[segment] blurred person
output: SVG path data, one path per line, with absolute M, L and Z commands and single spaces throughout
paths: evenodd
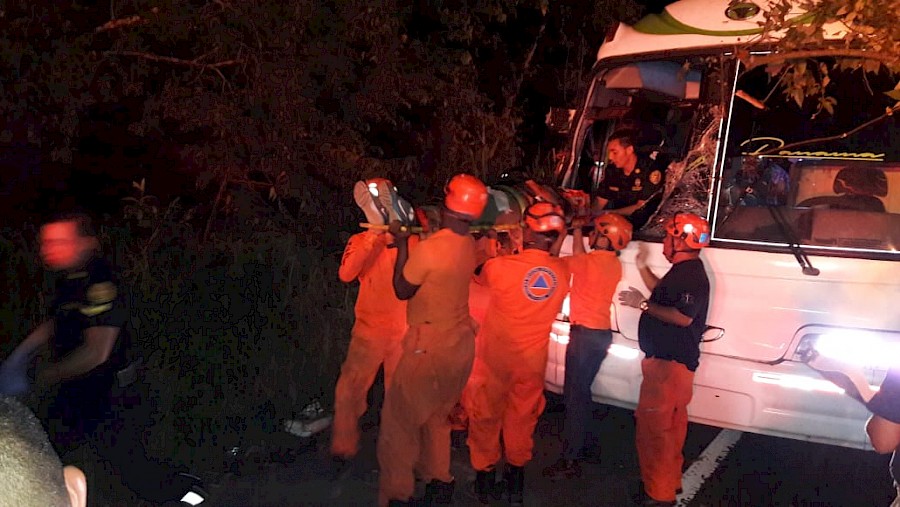
M 783 206 L 787 202 L 790 180 L 788 172 L 773 160 L 768 158 L 748 157 L 742 157 L 738 160 L 742 165 L 735 175 L 727 190 L 728 204 L 730 208 L 737 206 Z
M 897 454 L 900 449 L 900 369 L 893 368 L 889 371 L 879 390 L 872 397 L 866 405 L 873 415 L 868 420 L 866 426 L 866 432 L 875 451 L 881 454 L 893 453 L 890 465 L 890 471 L 897 494 L 895 500 L 891 503 L 891 507 L 900 507 L 900 459 Z
M 900 460 L 897 455 L 900 450 L 900 368 L 890 367 L 879 388 L 870 385 L 869 376 L 860 366 L 852 362 L 846 362 L 835 357 L 823 356 L 814 349 L 806 352 L 805 362 L 825 378 L 844 390 L 845 394 L 862 403 L 872 413 L 865 426 L 866 432 L 873 449 L 880 454 L 892 454 L 889 469 L 897 495 L 889 507 L 900 507 Z M 888 357 L 888 361 L 897 359 Z
M 565 238 L 565 220 L 561 208 L 548 202 L 536 202 L 524 211 L 524 250 L 520 253 L 492 258 L 485 263 L 479 276 L 489 291 L 490 299 L 477 340 L 479 346 L 471 376 L 463 396 L 463 405 L 469 417 L 468 441 L 471 463 L 476 472 L 475 491 L 480 503 L 489 503 L 500 495 L 496 485 L 496 468 L 502 453 L 506 458 L 505 483 L 510 505 L 522 505 L 524 493 L 524 466 L 532 459 L 534 427 L 545 406 L 544 381 L 551 327 L 569 290 L 569 272 L 564 261 L 550 254 L 552 249 Z
M 367 408 L 367 395 L 380 368 L 384 368 L 384 389 L 389 387 L 402 351 L 401 343 L 407 329 L 406 318 L 407 304 L 396 297 L 393 288 L 393 272 L 398 250 L 393 247 L 394 236 L 383 229 L 371 228 L 351 237 L 344 251 L 338 274 L 341 281 L 347 283 L 359 280 L 359 291 L 355 305 L 355 320 L 347 353 L 335 390 L 335 410 L 332 431 L 331 454 L 340 461 L 355 457 L 359 449 L 359 420 Z M 368 223 L 382 226 L 390 216 L 386 206 L 381 206 L 380 196 L 389 195 L 394 186 L 390 181 L 382 178 L 374 178 L 356 184 L 355 201 L 366 212 Z M 409 239 L 410 249 L 417 243 L 417 237 Z
M 85 507 L 87 499 L 87 487 L 85 475 L 75 466 L 63 466 L 35 415 L 23 405 L 11 397 L 0 395 L 0 507 Z
M 612 133 L 607 144 L 607 156 L 610 162 L 605 171 L 594 198 L 593 209 L 595 213 L 606 210 L 629 217 L 639 211 L 654 197 L 663 190 L 665 181 L 663 171 L 656 167 L 655 161 L 648 157 L 640 157 L 635 150 L 638 132 L 632 129 L 621 129 Z M 636 228 L 644 224 L 642 223 L 635 223 Z
M 591 251 L 585 252 L 582 228 L 586 222 L 582 217 L 573 221 L 573 255 L 565 258 L 572 275 L 572 284 L 570 298 L 570 328 L 569 341 L 566 349 L 564 394 L 565 414 L 563 429 L 563 451 L 559 460 L 543 471 L 546 476 L 580 476 L 581 472 L 578 460 L 587 442 L 586 426 L 591 417 L 592 397 L 591 386 L 612 342 L 610 309 L 616 288 L 622 276 L 622 267 L 618 257 L 620 251 L 628 245 L 632 236 L 632 224 L 616 213 L 605 212 L 595 218 L 588 240 Z
M 47 404 L 46 412 L 41 415 L 51 441 L 61 457 L 85 444 L 93 446 L 99 455 L 111 463 L 127 486 L 144 499 L 156 502 L 183 501 L 195 506 L 207 497 L 198 478 L 147 458 L 141 438 L 145 421 L 135 420 L 132 409 L 142 404 L 135 388 L 139 382 L 140 360 L 130 359 L 129 313 L 123 288 L 108 262 L 100 256 L 100 246 L 89 217 L 78 212 L 54 217 L 40 228 L 40 253 L 46 268 L 58 274 L 55 292 L 49 311 L 50 317 L 29 334 L 0 367 L 0 393 L 19 396 L 33 387 Z M 49 348 L 49 360 L 37 368 L 33 384 L 26 377 L 27 367 L 34 355 L 44 348 Z
M 458 400 L 471 370 L 474 353 L 475 324 L 468 311 L 469 284 L 478 262 L 476 244 L 469 232 L 469 225 L 481 216 L 487 203 L 488 193 L 484 184 L 473 175 L 459 174 L 450 179 L 445 189 L 439 230 L 422 240 L 411 253 L 408 244 L 409 232 L 402 230 L 400 222 L 392 221 L 390 231 L 395 237 L 397 257 L 393 280 L 394 291 L 400 300 L 408 300 L 407 313 L 408 330 L 402 345 L 403 351 L 385 398 L 376 452 L 380 469 L 378 502 L 380 506 L 409 504 L 414 492 L 415 470 L 426 482 L 424 504 L 449 504 L 454 490 L 454 479 L 450 472 L 450 413 Z
M 662 252 L 673 267 L 660 279 L 646 265 L 646 251 L 641 251 L 636 258 L 636 265 L 645 284 L 652 292 L 648 300 L 634 287 L 619 293 L 620 304 L 641 309 L 638 334 L 640 348 L 646 354 L 641 364 L 643 376 L 636 411 L 636 444 L 643 485 L 642 505 L 675 505 L 677 492 L 681 488 L 683 449 L 688 423 L 687 406 L 692 397 L 694 373 L 699 364 L 700 340 L 705 329 L 710 293 L 709 281 L 700 257 L 701 249 L 709 244 L 709 224 L 705 219 L 694 214 L 678 212 L 667 222 Z

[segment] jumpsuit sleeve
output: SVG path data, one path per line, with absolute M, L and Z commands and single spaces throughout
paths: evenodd
M 385 242 L 382 238 L 388 236 L 385 234 L 375 234 L 367 232 L 362 232 L 351 237 L 344 251 L 339 270 L 339 277 L 342 282 L 349 283 L 357 279 L 371 264 L 375 260 L 376 246 L 381 242 Z

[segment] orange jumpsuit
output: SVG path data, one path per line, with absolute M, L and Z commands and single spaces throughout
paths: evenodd
M 401 342 L 406 330 L 406 302 L 398 299 L 394 293 L 392 282 L 394 264 L 396 260 L 396 249 L 387 247 L 393 238 L 388 234 L 365 232 L 352 236 L 346 246 L 339 271 L 341 281 L 348 283 L 358 279 L 360 286 L 355 308 L 355 321 L 347 354 L 335 391 L 335 411 L 332 434 L 331 451 L 333 455 L 350 458 L 358 452 L 360 438 L 358 420 L 365 413 L 367 406 L 367 394 L 380 367 L 384 365 L 385 387 L 389 386 L 401 352 Z M 417 242 L 414 237 L 409 239 L 411 248 Z
M 527 249 L 523 253 L 490 259 L 484 266 L 481 276 L 492 292 L 490 302 L 478 339 L 479 349 L 472 375 L 463 397 L 463 404 L 469 419 L 468 441 L 472 466 L 479 471 L 490 471 L 499 459 L 501 454 L 500 436 L 502 431 L 507 463 L 514 466 L 524 466 L 532 457 L 534 427 L 544 408 L 544 380 L 551 326 L 569 289 L 569 272 L 564 261 L 538 249 Z
M 403 277 L 412 284 L 419 286 L 415 295 L 408 301 L 407 318 L 409 328 L 403 340 L 402 355 L 385 399 L 377 448 L 380 469 L 379 486 L 379 505 L 386 506 L 391 499 L 407 501 L 414 492 L 414 468 L 426 482 L 433 480 L 450 482 L 454 479 L 450 473 L 450 412 L 459 398 L 471 370 L 474 353 L 475 324 L 469 315 L 468 298 L 470 279 L 476 267 L 475 241 L 468 235 L 459 235 L 447 229 L 442 229 L 418 243 L 403 270 Z

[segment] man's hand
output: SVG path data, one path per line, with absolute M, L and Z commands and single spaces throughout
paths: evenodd
M 640 290 L 630 286 L 629 290 L 621 291 L 619 294 L 619 301 L 622 305 L 636 308 L 640 308 L 640 303 L 646 299 L 643 295 Z
M 641 269 L 648 267 L 647 262 L 648 254 L 648 250 L 644 243 L 640 243 L 635 258 L 636 268 Z
M 577 216 L 572 219 L 571 226 L 574 230 L 579 230 L 584 227 L 588 224 L 588 218 L 586 217 Z
M 405 241 L 410 237 L 411 233 L 408 227 L 404 226 L 400 221 L 394 219 L 389 225 L 388 231 L 392 234 L 395 240 Z

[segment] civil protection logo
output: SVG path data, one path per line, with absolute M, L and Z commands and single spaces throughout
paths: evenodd
M 542 301 L 548 299 L 555 291 L 558 285 L 555 273 L 547 267 L 540 266 L 531 269 L 526 275 L 523 281 L 523 291 L 526 297 L 533 301 Z

